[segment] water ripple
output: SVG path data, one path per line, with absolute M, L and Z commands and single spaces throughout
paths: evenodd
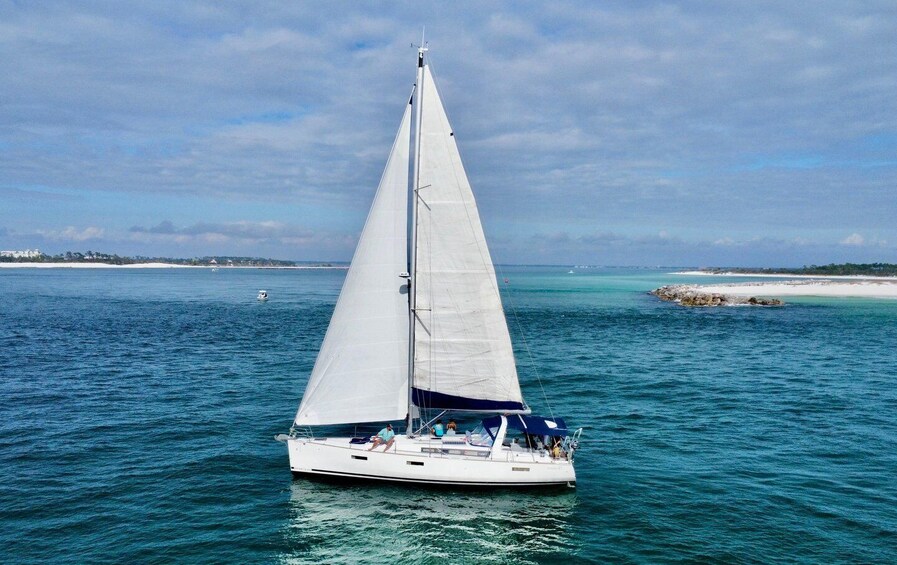
M 575 491 L 544 493 L 438 491 L 290 479 L 284 447 L 270 439 L 288 428 L 325 329 L 344 273 L 280 271 L 0 272 L 0 463 L 5 472 L 0 487 L 0 562 L 224 562 L 345 563 L 399 561 L 412 563 L 681 562 L 767 563 L 897 562 L 897 350 L 897 301 L 806 299 L 780 309 L 689 310 L 654 300 L 644 292 L 672 280 L 663 273 L 611 270 L 571 277 L 563 270 L 505 268 L 505 291 L 524 395 L 538 412 L 551 411 L 586 430 L 577 460 L 578 485 Z M 258 288 L 267 288 L 272 298 L 266 305 L 254 300 Z

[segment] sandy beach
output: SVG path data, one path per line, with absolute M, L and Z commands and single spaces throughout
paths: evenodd
M 817 278 L 810 280 L 793 280 L 777 282 L 757 282 L 711 285 L 690 285 L 696 290 L 707 293 L 715 293 L 738 296 L 779 297 L 786 296 L 866 297 L 871 298 L 897 298 L 897 280 L 890 278 L 884 279 L 847 281 L 821 279 Z
M 681 271 L 672 274 L 683 276 L 714 277 L 732 277 L 778 279 L 789 279 L 783 280 L 755 282 L 688 285 L 695 290 L 707 293 L 716 293 L 737 296 L 777 297 L 790 296 L 866 297 L 871 298 L 897 298 L 897 277 L 852 275 L 830 276 L 787 274 L 754 274 L 729 272 Z
M 120 269 L 173 268 L 211 268 L 208 266 L 201 266 L 185 265 L 162 263 L 145 263 L 121 265 L 117 265 L 102 263 L 0 263 L 0 268 L 36 268 L 40 269 L 57 268 L 91 269 L 104 268 Z
M 871 280 L 892 281 L 897 282 L 897 277 L 877 276 L 851 275 L 827 275 L 823 276 L 819 275 L 784 274 L 755 274 L 731 272 L 684 271 L 671 273 L 671 274 L 687 276 L 720 277 L 768 278 L 787 279 L 804 279 L 827 280 L 850 280 L 854 281 Z

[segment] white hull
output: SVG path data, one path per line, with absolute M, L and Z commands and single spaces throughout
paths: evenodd
M 405 436 L 396 436 L 394 444 L 387 453 L 382 445 L 373 451 L 368 451 L 372 444 L 350 444 L 350 438 L 316 438 L 294 437 L 287 440 L 291 470 L 295 474 L 313 475 L 436 485 L 465 486 L 524 486 L 575 485 L 575 474 L 572 462 L 565 459 L 553 459 L 547 453 L 527 450 L 515 450 L 502 446 L 494 448 L 472 446 L 464 443 L 464 436 L 442 440 L 434 438 L 409 438 Z

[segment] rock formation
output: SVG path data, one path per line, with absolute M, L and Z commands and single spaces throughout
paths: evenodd
M 695 285 L 667 285 L 651 291 L 650 293 L 665 301 L 676 302 L 684 306 L 695 307 L 725 306 L 738 305 L 779 306 L 784 304 L 781 300 L 768 298 L 744 297 L 705 292 Z

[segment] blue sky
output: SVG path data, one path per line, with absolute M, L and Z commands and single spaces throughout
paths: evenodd
M 897 5 L 892 2 L 737 3 L 573 2 L 365 2 L 151 2 L 0 2 L 0 212 L 0 249 L 40 248 L 46 252 L 89 249 L 115 253 L 187 257 L 215 254 L 264 256 L 301 260 L 349 260 L 414 79 L 415 43 L 426 24 L 433 65 L 475 191 L 494 259 L 506 263 L 717 266 L 771 266 L 897 260 Z

